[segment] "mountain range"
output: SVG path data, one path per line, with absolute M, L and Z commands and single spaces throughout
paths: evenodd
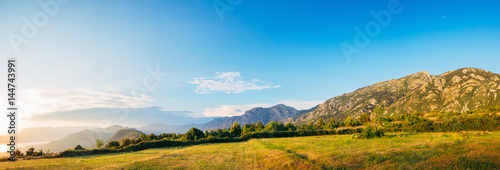
M 500 75 L 480 69 L 474 68 L 464 68 L 444 73 L 436 76 L 431 75 L 427 72 L 419 72 L 399 79 L 395 79 L 374 84 L 373 85 L 361 88 L 353 92 L 341 95 L 330 99 L 321 104 L 314 110 L 308 113 L 302 115 L 292 120 L 294 124 L 304 124 L 310 121 L 315 122 L 320 118 L 327 119 L 331 117 L 342 122 L 348 116 L 357 117 L 362 113 L 368 113 L 372 118 L 374 109 L 378 107 L 382 108 L 379 115 L 384 116 L 399 115 L 405 113 L 419 112 L 444 111 L 463 112 L 471 110 L 499 106 L 500 104 L 499 94 L 500 90 Z
M 283 104 L 279 104 L 268 108 L 263 108 L 259 107 L 246 111 L 243 115 L 239 116 L 228 117 L 218 118 L 211 121 L 207 123 L 196 126 L 202 129 L 206 130 L 210 129 L 214 130 L 219 129 L 229 129 L 234 122 L 238 122 L 240 125 L 256 123 L 260 120 L 264 125 L 272 121 L 281 121 L 281 120 L 297 116 L 305 113 L 309 110 L 297 110 L 294 108 Z
M 135 129 L 129 128 L 124 127 L 119 125 L 115 125 L 105 128 L 99 128 L 88 130 L 88 129 L 70 134 L 61 139 L 52 141 L 48 143 L 39 145 L 32 145 L 36 149 L 42 149 L 46 151 L 50 149 L 51 152 L 58 152 L 63 151 L 69 149 L 73 149 L 76 145 L 80 145 L 84 148 L 89 149 L 95 149 L 95 139 L 102 139 L 106 145 L 106 143 L 113 140 L 117 140 L 117 141 L 126 137 L 133 138 L 137 138 L 141 133 Z M 26 148 L 20 149 L 22 150 Z
M 281 121 L 285 119 L 292 118 L 310 111 L 311 110 L 298 110 L 292 107 L 283 104 L 279 104 L 268 108 L 257 107 L 247 111 L 241 116 L 225 117 L 217 118 L 206 123 L 200 124 L 192 124 L 179 126 L 173 125 L 169 125 L 160 123 L 147 125 L 138 129 L 148 134 L 151 133 L 159 134 L 162 133 L 184 133 L 189 130 L 189 128 L 195 127 L 199 129 L 204 130 L 229 129 L 235 121 L 242 125 L 247 124 L 256 123 L 260 120 L 264 125 L 272 121 Z

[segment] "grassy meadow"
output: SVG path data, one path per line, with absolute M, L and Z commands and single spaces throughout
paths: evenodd
M 498 169 L 500 165 L 500 132 L 490 132 L 480 135 L 469 133 L 388 133 L 385 137 L 372 139 L 352 139 L 352 135 L 340 135 L 263 139 L 253 139 L 245 142 L 233 143 L 207 144 L 185 147 L 150 149 L 136 152 L 78 157 L 30 160 L 25 160 L 14 162 L 0 162 L 0 168 L 13 169 L 125 169 L 273 169 L 450 169 Z

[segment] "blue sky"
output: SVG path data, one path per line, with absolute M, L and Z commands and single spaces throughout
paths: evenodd
M 500 74 L 500 51 L 500 1 L 432 1 L 428 0 L 396 1 L 349 1 L 343 0 L 321 1 L 283 1 L 245 0 L 232 6 L 225 0 L 219 2 L 229 5 L 233 10 L 224 12 L 222 21 L 212 0 L 196 1 L 171 0 L 167 1 L 109 0 L 75 0 L 59 5 L 59 11 L 44 24 L 26 44 L 19 45 L 19 51 L 15 52 L 8 37 L 10 33 L 22 36 L 23 16 L 31 21 L 34 15 L 44 10 L 38 3 L 43 1 L 0 1 L 0 8 L 0 48 L 0 54 L 3 58 L 16 57 L 19 64 L 19 86 L 21 105 L 28 117 L 33 114 L 43 114 L 56 111 L 102 107 L 119 108 L 125 105 L 134 108 L 158 106 L 165 111 L 185 111 L 194 117 L 239 115 L 246 109 L 283 103 L 302 109 L 313 106 L 333 97 L 378 82 L 401 77 L 421 71 L 427 71 L 434 75 L 465 67 L 477 67 Z M 387 4 L 398 3 L 401 11 L 391 15 L 391 19 L 386 27 L 381 26 L 377 34 L 369 38 L 371 42 L 347 60 L 339 45 L 343 42 L 354 45 L 355 27 L 364 29 L 367 24 L 377 20 L 369 13 L 389 9 Z M 150 77 L 147 67 L 155 71 L 157 67 L 164 73 L 160 84 L 140 95 L 130 93 L 143 86 L 144 77 Z M 26 119 L 24 126 L 42 126 L 48 123 Z M 60 120 L 51 125 L 74 125 L 76 120 Z M 150 78 L 149 83 L 159 83 Z M 4 58 L 0 64 L 7 65 Z M 0 78 L 6 79 L 3 73 Z

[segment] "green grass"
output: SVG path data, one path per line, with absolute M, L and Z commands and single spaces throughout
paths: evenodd
M 389 134 L 385 137 L 373 139 L 352 139 L 352 135 L 317 136 L 307 137 L 262 139 L 253 139 L 246 142 L 217 144 L 208 144 L 179 148 L 171 148 L 151 149 L 138 152 L 79 157 L 35 160 L 27 160 L 15 162 L 0 162 L 0 168 L 57 169 L 164 169 L 298 169 L 431 169 L 498 169 L 500 165 L 500 132 L 491 132 L 485 135 L 477 136 L 465 136 L 458 133 L 432 133 L 410 134 Z

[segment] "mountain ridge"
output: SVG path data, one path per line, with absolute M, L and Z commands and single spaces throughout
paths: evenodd
M 289 121 L 299 125 L 304 124 L 310 121 L 315 121 L 320 118 L 327 119 L 331 117 L 339 121 L 343 121 L 348 116 L 357 117 L 362 113 L 366 113 L 373 117 L 377 115 L 372 114 L 375 108 L 379 107 L 384 109 L 378 114 L 388 116 L 412 112 L 451 111 L 462 112 L 470 110 L 499 105 L 498 94 L 500 90 L 500 75 L 484 70 L 476 68 L 462 68 L 446 72 L 440 75 L 432 75 L 425 71 L 419 72 L 397 79 L 393 79 L 376 83 L 372 85 L 360 88 L 350 93 L 346 93 L 329 99 L 320 105 L 314 110 Z

